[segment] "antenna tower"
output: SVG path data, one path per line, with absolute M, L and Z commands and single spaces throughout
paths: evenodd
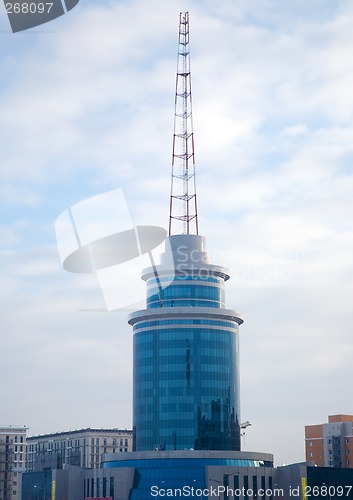
M 179 37 L 175 100 L 174 126 L 172 156 L 172 171 L 170 204 L 169 235 L 176 234 L 198 234 L 198 226 L 195 173 L 194 138 L 193 131 L 191 81 L 189 39 L 189 12 L 181 12 L 179 16 Z

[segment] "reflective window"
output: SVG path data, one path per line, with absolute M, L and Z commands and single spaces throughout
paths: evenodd
M 163 289 L 155 288 L 148 290 L 147 299 L 147 307 L 172 307 L 194 305 L 205 307 L 224 307 L 224 290 L 222 287 L 206 285 L 201 285 L 198 283 L 194 283 L 185 285 L 178 283 L 178 285 L 170 285 Z
M 238 341 L 237 332 L 232 329 L 218 327 L 214 329 L 205 328 L 197 329 L 181 325 L 180 328 L 166 328 L 151 330 L 138 329 L 134 335 L 134 425 L 136 429 L 136 449 L 140 451 L 155 449 L 215 449 L 234 450 L 239 449 L 239 397 L 236 384 L 238 373 Z

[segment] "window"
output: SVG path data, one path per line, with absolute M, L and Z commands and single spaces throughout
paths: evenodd
M 245 491 L 244 498 L 246 500 L 248 500 L 249 496 L 248 495 L 249 484 L 249 480 L 247 475 L 245 475 L 243 479 L 244 483 L 244 487 Z
M 310 448 L 311 446 L 312 448 L 313 443 L 311 440 L 309 443 Z
M 261 487 L 265 492 L 266 486 L 266 478 L 265 476 L 261 476 Z M 239 488 L 239 476 L 238 474 L 235 478 L 236 479 L 237 477 L 238 481 L 238 484 L 236 485 L 234 485 L 236 490 L 236 488 Z
M 253 476 L 253 494 L 254 492 L 253 497 L 254 499 L 257 498 L 257 492 L 258 494 L 257 488 L 258 490 L 257 483 L 257 476 Z
M 110 477 L 110 483 L 109 488 L 110 492 L 110 496 L 114 498 L 114 477 Z
M 349 444 L 349 438 L 346 438 L 346 444 Z
M 313 452 L 310 452 L 310 457 L 313 457 Z

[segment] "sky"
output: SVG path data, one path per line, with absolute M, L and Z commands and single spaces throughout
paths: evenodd
M 124 1 L 82 0 L 72 11 L 47 24 L 13 35 L 3 6 L 0 11 L 0 261 L 0 425 L 28 425 L 30 435 L 92 427 L 132 428 L 132 334 L 125 310 L 105 312 L 103 295 L 96 275 L 67 273 L 62 267 L 56 242 L 55 221 L 62 212 L 85 199 L 116 189 L 122 189 L 134 224 L 167 227 L 168 218 L 179 11 L 189 11 L 196 168 L 200 234 L 205 235 L 213 263 L 228 266 L 231 276 L 226 289 L 227 307 L 241 312 L 245 320 L 240 332 L 241 419 L 252 422 L 243 438 L 243 450 L 274 453 L 276 464 L 304 461 L 304 425 L 326 422 L 328 414 L 353 414 L 352 386 L 353 376 L 353 90 L 353 4 L 344 0 L 246 0 Z

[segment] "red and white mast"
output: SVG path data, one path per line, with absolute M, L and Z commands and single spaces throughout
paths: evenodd
M 192 114 L 191 76 L 190 67 L 189 32 L 189 12 L 181 12 L 179 18 L 179 38 L 175 101 L 174 126 L 172 156 L 172 171 L 170 204 L 169 235 L 178 234 L 198 234 L 198 223 L 196 193 L 195 170 L 194 141 Z

